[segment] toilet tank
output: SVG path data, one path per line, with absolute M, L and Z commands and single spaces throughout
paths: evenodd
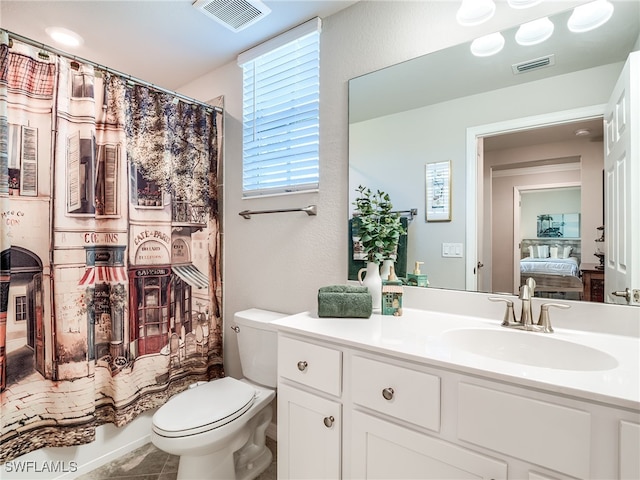
M 241 366 L 244 378 L 261 385 L 274 388 L 277 386 L 277 329 L 270 323 L 286 316 L 286 314 L 254 308 L 235 313 L 234 318 L 236 329 Z

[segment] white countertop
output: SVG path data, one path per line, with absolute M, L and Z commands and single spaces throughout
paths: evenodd
M 511 330 L 500 326 L 501 319 L 490 320 L 446 313 L 405 308 L 401 317 L 386 316 L 374 314 L 369 318 L 320 318 L 313 313 L 306 312 L 286 317 L 274 322 L 278 331 L 310 336 L 315 339 L 333 342 L 432 366 L 450 369 L 556 393 L 564 394 L 634 410 L 640 410 L 640 341 L 638 337 L 589 332 L 557 328 L 550 334 L 512 330 L 514 334 L 544 336 L 552 340 L 565 341 L 599 350 L 615 358 L 617 366 L 601 370 L 561 369 L 527 365 L 467 352 L 451 346 L 443 334 L 454 329 L 474 328 L 501 331 Z M 541 348 L 540 355 L 545 355 L 545 351 Z M 508 337 L 511 341 L 520 337 Z

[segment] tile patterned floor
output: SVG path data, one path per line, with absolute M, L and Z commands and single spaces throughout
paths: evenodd
M 179 457 L 168 454 L 156 448 L 151 442 L 134 451 L 88 473 L 77 477 L 76 480 L 176 480 L 177 474 Z M 273 439 L 267 438 L 267 445 L 271 450 L 274 456 L 272 464 L 256 480 L 276 480 L 277 476 L 276 451 L 276 443 Z

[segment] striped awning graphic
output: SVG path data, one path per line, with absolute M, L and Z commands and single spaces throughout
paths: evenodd
M 192 286 L 196 288 L 208 288 L 209 284 L 208 277 L 194 266 L 193 264 L 189 264 L 185 265 L 172 265 L 172 272 L 174 273 L 183 280 Z
M 81 279 L 78 284 L 80 286 L 85 286 L 92 285 L 96 283 L 125 283 L 128 281 L 126 269 L 122 266 L 97 266 L 93 267 L 87 267 Z

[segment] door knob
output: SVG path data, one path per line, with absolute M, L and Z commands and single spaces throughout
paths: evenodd
M 617 291 L 619 292 L 611 292 L 611 294 L 615 297 L 620 297 L 624 298 L 627 302 L 627 303 L 631 303 L 631 290 L 629 287 L 625 288 L 623 292 Z
M 332 427 L 333 424 L 335 420 L 336 419 L 332 416 L 328 416 L 330 417 L 324 417 L 323 421 L 325 426 L 328 428 Z
M 627 303 L 631 303 L 631 290 L 628 288 L 626 288 L 625 291 L 615 291 L 610 294 L 618 297 L 622 297 L 626 299 Z

